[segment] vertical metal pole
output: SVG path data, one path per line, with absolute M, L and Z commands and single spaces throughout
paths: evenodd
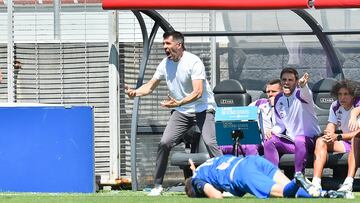
M 138 10 L 133 10 L 133 12 L 139 22 L 142 33 L 143 41 L 143 54 L 140 65 L 139 75 L 136 88 L 139 88 L 143 83 L 145 72 L 146 67 L 149 57 L 151 51 L 151 47 L 155 38 L 158 29 L 160 24 L 156 20 L 151 32 L 150 37 L 148 36 L 147 31 L 146 25 L 144 19 Z M 140 97 L 135 97 L 133 104 L 133 108 L 131 124 L 131 171 L 132 191 L 138 191 L 137 170 L 137 166 L 136 164 L 137 160 L 136 148 L 137 134 L 138 114 L 140 101 Z
M 217 70 L 215 69 L 219 68 L 220 70 L 220 67 L 218 67 L 217 68 L 216 63 L 217 65 L 216 58 L 216 37 L 211 37 L 210 41 L 211 45 L 211 83 L 212 87 L 215 87 L 216 85 L 216 76 Z M 210 11 L 210 18 L 211 26 L 210 24 L 211 31 L 216 31 L 216 11 Z
M 137 136 L 138 114 L 140 102 L 140 97 L 136 97 L 134 98 L 133 107 L 131 125 L 131 140 L 130 138 L 131 144 L 131 175 L 132 191 L 137 191 L 138 189 L 137 172 L 137 166 L 136 162 L 137 162 L 136 146 Z M 139 11 L 133 11 L 133 12 L 137 19 L 139 23 L 142 32 L 143 42 L 143 54 L 140 66 L 139 75 L 137 82 L 136 88 L 139 88 L 143 83 L 145 71 L 145 69 L 147 62 L 149 51 L 149 40 L 148 36 L 145 22 L 142 16 Z
M 13 69 L 14 59 L 14 36 L 13 17 L 13 0 L 8 0 L 7 4 L 7 8 L 8 34 L 7 53 L 7 80 L 8 98 L 8 102 L 12 104 L 15 100 L 14 89 L 14 73 Z
M 55 40 L 59 40 L 61 36 L 60 25 L 60 14 L 61 4 L 60 0 L 55 0 L 53 1 L 54 15 L 54 38 Z
M 347 30 L 351 29 L 351 10 L 346 9 L 345 11 L 344 9 L 344 13 L 345 19 L 344 18 L 345 29 Z
M 313 31 L 316 36 L 319 40 L 320 44 L 321 44 L 326 55 L 329 63 L 332 75 L 337 79 L 343 79 L 344 75 L 342 71 L 342 66 L 338 57 L 335 51 L 335 49 L 331 41 L 327 35 L 323 33 L 323 29 L 313 16 L 312 16 L 307 12 L 304 10 L 291 10 L 306 22 Z
M 246 11 L 246 31 L 252 31 L 252 13 L 254 12 L 248 11 Z
M 120 123 L 119 114 L 120 113 L 119 109 L 120 105 L 119 96 L 120 95 L 119 90 L 119 50 L 118 27 L 118 12 L 114 10 L 108 13 L 109 42 L 108 46 L 109 50 L 109 108 L 110 142 L 110 180 L 114 180 L 119 177 L 120 173 L 119 170 L 120 166 L 119 157 L 119 127 Z

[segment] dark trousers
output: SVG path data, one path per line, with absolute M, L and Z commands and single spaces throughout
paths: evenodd
M 184 114 L 174 110 L 171 115 L 164 132 L 158 147 L 154 177 L 154 181 L 155 185 L 159 185 L 163 183 L 164 176 L 166 171 L 170 150 L 182 139 L 185 132 L 195 124 L 197 125 L 201 132 L 201 135 L 203 139 L 210 156 L 213 157 L 222 155 L 222 153 L 219 149 L 216 140 L 215 132 L 215 128 L 214 113 L 205 111 L 197 113 L 191 114 Z

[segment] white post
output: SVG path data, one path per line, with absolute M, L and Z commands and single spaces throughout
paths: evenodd
M 55 40 L 59 40 L 61 39 L 60 22 L 60 15 L 61 5 L 61 1 L 59 0 L 55 0 L 53 1 L 54 17 L 54 38 Z
M 119 151 L 120 132 L 119 128 L 120 124 L 120 115 L 119 90 L 120 90 L 119 83 L 119 50 L 118 27 L 118 12 L 114 10 L 109 12 L 108 17 L 109 38 L 109 42 L 108 46 L 109 50 L 109 109 L 109 120 L 110 142 L 110 171 L 109 182 L 113 181 L 120 176 L 120 170 Z
M 212 90 L 216 85 L 216 76 L 217 70 L 215 69 L 219 68 L 220 70 L 220 67 L 216 67 L 216 62 L 217 64 L 216 57 L 216 37 L 210 37 L 211 51 L 211 62 L 212 66 L 211 71 L 211 80 Z M 216 31 L 216 12 L 214 11 L 210 11 L 210 21 L 211 23 L 210 27 L 211 31 Z
M 10 103 L 14 103 L 15 99 L 14 90 L 14 74 L 13 70 L 14 58 L 14 39 L 13 16 L 13 0 L 8 0 L 7 3 L 7 8 L 8 34 L 7 53 L 7 81 L 8 101 Z

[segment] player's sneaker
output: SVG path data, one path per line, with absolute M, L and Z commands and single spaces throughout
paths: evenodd
M 160 185 L 158 186 L 156 186 L 152 189 L 151 190 L 149 194 L 148 192 L 148 196 L 159 196 L 161 195 L 163 191 L 163 187 Z
M 353 187 L 352 183 L 344 183 L 344 185 L 343 183 L 337 191 L 350 192 L 352 192 L 353 188 Z
M 294 176 L 294 178 L 296 181 L 297 185 L 303 188 L 308 192 L 310 196 L 315 197 L 319 197 L 321 193 L 321 190 L 313 185 L 301 172 L 296 172 Z
M 233 197 L 235 196 L 231 193 L 229 192 L 225 192 L 225 190 L 222 194 L 223 197 Z
M 326 191 L 323 195 L 322 197 L 327 198 L 343 198 L 345 195 L 345 193 L 340 191 L 330 190 L 328 191 Z
M 314 181 L 314 178 L 311 183 L 312 185 L 313 183 L 313 187 L 314 186 L 320 190 L 321 191 L 322 191 L 321 182 L 317 181 Z
M 355 197 L 353 193 L 353 192 L 346 191 L 345 194 L 345 199 L 354 199 Z
M 327 198 L 341 198 L 350 199 L 354 199 L 355 197 L 352 192 L 346 191 L 342 191 L 328 190 L 330 191 L 326 191 L 322 196 L 322 197 Z
M 321 184 L 312 182 L 312 185 L 320 191 L 322 191 L 322 187 Z

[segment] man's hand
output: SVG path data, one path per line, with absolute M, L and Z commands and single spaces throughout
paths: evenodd
M 353 117 L 351 116 L 348 123 L 348 127 L 351 132 L 356 130 L 359 129 L 360 126 L 359 125 L 356 117 Z
M 161 102 L 160 105 L 163 107 L 169 108 L 180 107 L 178 106 L 182 105 L 182 101 L 178 101 L 173 98 L 169 95 L 168 94 L 168 99 Z
M 136 90 L 132 88 L 130 88 L 126 83 L 124 86 L 125 92 L 129 97 L 129 98 L 133 99 L 136 95 Z
M 309 75 L 306 71 L 303 76 L 299 79 L 298 83 L 301 88 L 305 86 L 307 83 L 309 79 Z
M 189 158 L 188 163 L 189 161 L 190 167 L 190 168 L 194 174 L 196 168 L 194 163 L 192 159 Z
M 324 130 L 324 136 L 323 134 L 322 138 L 325 143 L 334 143 L 337 139 L 337 134 L 334 133 L 334 132 L 326 130 Z
M 272 135 L 272 134 L 271 130 L 267 130 L 269 131 L 265 132 L 265 140 L 267 140 L 271 139 Z

